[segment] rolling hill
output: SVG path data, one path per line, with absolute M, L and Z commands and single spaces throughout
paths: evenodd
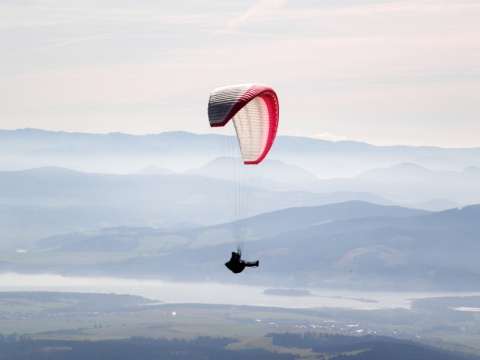
M 0 171 L 0 248 L 22 248 L 26 242 L 50 235 L 120 226 L 160 227 L 164 228 L 192 226 L 203 226 L 230 221 L 225 199 L 225 180 L 191 174 L 180 174 L 165 172 L 142 173 L 125 175 L 115 174 L 87 173 L 56 167 L 45 167 L 19 171 Z M 374 195 L 363 193 L 346 192 L 326 194 L 313 194 L 302 191 L 294 191 L 282 192 L 271 189 L 260 189 L 257 196 L 259 200 L 254 214 L 296 206 L 324 204 L 356 199 L 385 204 L 390 202 Z
M 334 142 L 300 137 L 278 136 L 265 164 L 264 181 L 260 184 L 263 188 L 278 191 L 288 191 L 314 193 L 367 193 L 404 206 L 436 211 L 458 206 L 480 203 L 479 183 L 480 161 L 480 148 L 452 149 L 428 147 L 394 146 L 376 146 L 350 141 Z M 219 161 L 216 136 L 195 134 L 184 132 L 174 132 L 140 136 L 115 133 L 107 134 L 93 134 L 54 132 L 32 129 L 0 130 L 0 170 L 14 171 L 45 167 L 62 167 L 86 173 L 109 174 L 172 174 L 199 175 L 220 179 L 224 178 L 217 169 Z M 370 201 L 373 199 L 357 198 Z
M 384 206 L 354 201 L 337 204 L 287 209 L 257 216 L 250 220 L 251 236 L 244 250 L 246 259 L 260 259 L 261 267 L 235 278 L 235 282 L 294 287 L 316 286 L 345 287 L 368 290 L 475 290 L 480 279 L 480 270 L 478 262 L 480 223 L 480 205 L 439 212 L 429 212 L 392 206 Z M 93 267 L 91 263 L 70 265 L 65 263 L 60 267 L 63 272 L 84 274 L 166 278 L 183 281 L 232 281 L 232 275 L 223 266 L 234 246 L 229 235 L 229 223 L 205 227 L 185 229 L 116 228 L 47 237 L 36 243 L 30 254 L 40 257 L 53 253 L 62 254 L 99 253 L 103 254 Z M 9 270 L 23 271 L 19 264 L 10 264 Z M 125 253 L 126 257 L 116 258 L 118 253 Z M 50 271 L 47 265 L 41 271 Z
M 43 271 L 135 277 L 165 277 L 177 280 L 206 280 L 231 281 L 231 274 L 224 271 L 223 264 L 233 248 L 230 232 L 230 219 L 223 192 L 226 182 L 217 167 L 223 160 L 217 158 L 215 136 L 179 132 L 140 136 L 121 134 L 96 135 L 23 129 L 11 131 L 0 130 L 0 249 L 0 271 Z M 475 289 L 479 281 L 478 255 L 480 186 L 480 148 L 461 149 L 397 146 L 380 147 L 350 141 L 334 142 L 297 137 L 279 136 L 267 160 L 250 224 L 251 230 L 245 254 L 248 259 L 261 259 L 261 267 L 236 281 L 295 286 L 340 286 L 390 289 Z

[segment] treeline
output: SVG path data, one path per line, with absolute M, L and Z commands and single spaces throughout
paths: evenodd
M 448 352 L 431 348 L 420 344 L 408 343 L 399 343 L 383 342 L 372 342 L 363 350 L 353 356 L 342 354 L 335 357 L 335 360 L 400 360 L 411 359 L 434 360 L 454 360 L 477 359 L 479 357 L 469 357 L 466 355 L 458 355 Z
M 118 340 L 87 341 L 61 340 L 34 340 L 24 335 L 12 334 L 8 335 L 0 335 L 0 360 L 86 360 L 158 360 L 251 360 L 255 359 L 268 360 L 292 360 L 297 359 L 296 355 L 268 351 L 260 348 L 255 349 L 233 350 L 227 349 L 228 345 L 237 342 L 236 339 L 221 337 L 198 337 L 190 340 L 184 339 L 155 339 L 140 337 Z M 317 359 L 327 359 L 333 357 L 337 360 L 398 360 L 411 359 L 434 360 L 480 360 L 478 356 L 450 352 L 426 346 L 417 342 L 380 336 L 351 336 L 335 334 L 303 333 L 304 334 L 292 333 L 277 334 L 273 333 L 265 336 L 272 338 L 272 344 L 287 348 L 298 348 L 309 349 L 313 352 L 318 354 Z
M 479 360 L 480 357 L 462 353 L 445 351 L 441 349 L 431 347 L 412 341 L 383 336 L 371 335 L 357 336 L 334 334 L 308 333 L 272 333 L 265 335 L 272 338 L 272 344 L 283 347 L 309 349 L 313 352 L 330 356 L 335 355 L 335 360 L 378 360 L 382 359 L 397 360 L 411 359 L 434 360 L 458 360 L 462 359 Z
M 225 346 L 238 341 L 230 338 L 198 337 L 192 340 L 180 339 L 153 339 L 140 337 L 121 340 L 83 341 L 48 340 L 34 340 L 26 338 L 15 338 L 11 336 L 0 343 L 0 360 L 123 360 L 156 360 L 160 359 L 165 360 L 249 360 L 253 359 L 272 360 L 294 360 L 294 356 L 290 354 L 280 354 L 262 349 L 234 350 L 228 350 Z
M 358 336 L 350 336 L 338 334 L 330 334 L 312 333 L 308 332 L 304 333 L 288 333 L 281 333 L 283 334 L 272 333 L 265 335 L 272 338 L 272 344 L 289 348 L 296 348 L 311 349 L 315 352 L 332 353 L 338 353 L 352 351 L 357 349 L 362 346 L 372 338 L 369 336 L 362 337 Z

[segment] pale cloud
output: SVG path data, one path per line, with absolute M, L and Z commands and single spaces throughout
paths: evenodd
M 439 14 L 450 15 L 457 13 L 467 14 L 472 12 L 476 12 L 480 10 L 480 5 L 478 2 L 424 1 L 385 2 L 380 4 L 365 4 L 360 1 L 353 5 L 343 5 L 339 3 L 335 6 L 320 6 L 316 8 L 284 8 L 276 14 L 282 20 L 289 18 L 295 19 L 302 18 L 308 18 L 333 17 L 337 18 L 344 17 L 350 17 L 354 18 L 363 17 L 372 18 L 379 15 L 385 15 L 392 14 L 396 17 L 408 14 L 416 16 L 438 16 Z
M 83 37 L 70 40 L 54 44 L 41 48 L 34 50 L 37 51 L 42 51 L 52 49 L 58 47 L 74 44 L 80 42 L 82 42 L 101 38 L 119 34 L 120 34 L 125 32 L 129 30 L 122 30 L 118 31 L 110 32 L 106 33 L 98 34 L 91 36 Z
M 287 0 L 261 0 L 255 4 L 251 7 L 245 12 L 231 20 L 221 32 L 232 32 L 237 30 L 245 23 L 255 18 L 265 14 L 269 14 L 271 12 L 280 9 Z

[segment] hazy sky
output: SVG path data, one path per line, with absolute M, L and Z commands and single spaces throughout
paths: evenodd
M 280 98 L 281 116 L 279 134 L 363 141 L 379 145 L 399 144 L 456 147 L 480 147 L 480 0 L 454 0 L 383 1 L 367 0 L 244 0 L 235 2 L 220 0 L 187 1 L 171 0 L 51 1 L 3 0 L 0 4 L 0 129 L 12 129 L 30 127 L 52 130 L 104 133 L 117 132 L 140 134 L 179 130 L 208 133 L 207 104 L 210 92 L 217 87 L 239 83 L 262 82 L 275 88 Z

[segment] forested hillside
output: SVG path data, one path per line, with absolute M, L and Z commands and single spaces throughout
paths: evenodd
M 268 351 L 261 347 L 246 349 L 229 349 L 228 345 L 236 343 L 236 339 L 229 338 L 197 337 L 191 340 L 183 339 L 155 339 L 138 337 L 120 340 L 82 341 L 48 340 L 31 340 L 27 336 L 9 335 L 0 335 L 0 360 L 82 360 L 86 359 L 93 360 L 99 359 L 104 360 L 151 360 L 155 359 L 170 360 L 250 360 L 254 359 L 269 360 L 291 360 L 298 359 L 298 349 L 309 349 L 312 353 L 305 353 L 304 359 L 326 359 L 332 356 L 336 359 L 347 360 L 368 360 L 387 359 L 398 360 L 411 359 L 434 360 L 478 360 L 478 357 L 461 353 L 455 353 L 423 345 L 415 342 L 385 337 L 366 336 L 362 337 L 313 333 L 297 334 L 285 333 L 287 334 L 270 334 L 266 336 L 273 338 L 272 343 L 279 351 Z

